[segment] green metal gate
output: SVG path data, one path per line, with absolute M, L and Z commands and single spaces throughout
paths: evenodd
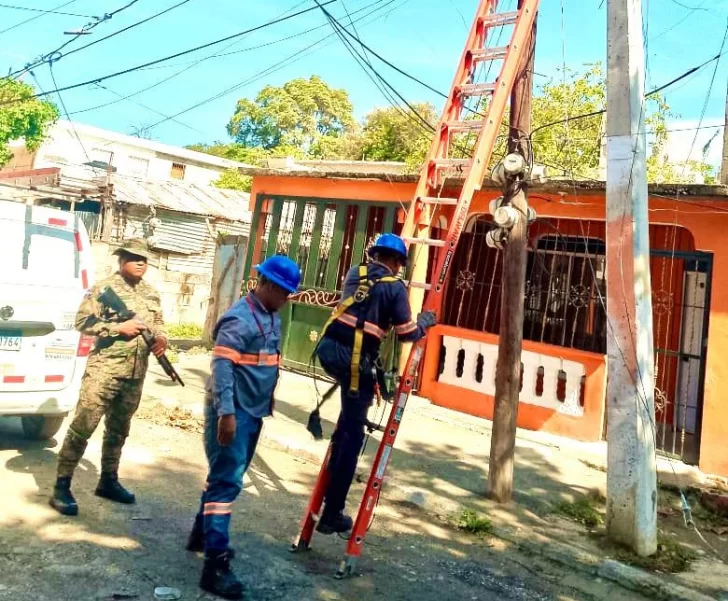
M 253 266 L 273 255 L 286 255 L 298 263 L 302 272 L 301 291 L 292 298 L 282 311 L 282 361 L 285 368 L 298 371 L 309 371 L 311 356 L 320 335 L 322 327 L 341 298 L 341 286 L 350 267 L 363 261 L 367 250 L 379 234 L 398 230 L 401 226 L 396 223 L 397 204 L 311 198 L 297 198 L 274 196 L 258 196 L 251 226 L 251 234 L 245 268 L 245 279 L 247 290 L 254 288 Z M 390 367 L 397 358 L 390 339 L 383 346 L 382 355 Z

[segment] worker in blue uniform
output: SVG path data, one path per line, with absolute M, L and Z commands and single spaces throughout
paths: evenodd
M 368 252 L 370 259 L 368 264 L 352 267 L 345 280 L 341 302 L 325 327 L 316 352 L 322 367 L 340 385 L 342 406 L 336 429 L 332 437 L 332 449 L 328 466 L 330 481 L 325 494 L 325 505 L 316 529 L 325 534 L 348 532 L 353 526 L 352 518 L 343 513 L 346 499 L 355 474 L 358 457 L 364 441 L 368 410 L 372 405 L 378 380 L 376 370 L 379 363 L 379 348 L 383 338 L 392 326 L 400 341 L 414 342 L 425 336 L 427 329 L 436 324 L 434 312 L 423 312 L 413 321 L 406 287 L 398 275 L 407 262 L 407 251 L 403 239 L 393 234 L 388 233 L 380 236 Z
M 259 277 L 255 290 L 235 303 L 221 318 L 215 328 L 211 378 L 207 382 L 204 442 L 209 468 L 206 485 L 187 547 L 191 551 L 204 551 L 205 556 L 200 588 L 227 599 L 242 599 L 243 588 L 230 566 L 229 529 L 232 505 L 242 489 L 242 478 L 253 457 L 261 430 L 263 418 L 272 415 L 274 390 L 278 380 L 281 336 L 279 311 L 290 295 L 296 292 L 300 282 L 300 270 L 294 261 L 282 256 L 274 256 L 256 267 Z

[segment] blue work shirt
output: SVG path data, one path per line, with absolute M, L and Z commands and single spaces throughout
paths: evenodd
M 370 290 L 368 299 L 362 303 L 355 303 L 336 321 L 329 326 L 325 335 L 330 338 L 346 346 L 353 346 L 355 329 L 359 319 L 363 317 L 364 336 L 363 353 L 375 358 L 378 353 L 381 340 L 392 327 L 400 340 L 406 342 L 414 342 L 425 336 L 425 329 L 412 319 L 407 289 L 402 281 L 392 282 L 381 282 L 373 286 Z M 359 285 L 359 265 L 349 271 L 345 280 L 341 299 L 346 299 L 354 294 Z M 367 265 L 367 278 L 373 282 L 383 277 L 394 275 L 387 266 L 371 260 Z
M 281 329 L 279 316 L 266 310 L 254 294 L 251 293 L 234 304 L 220 319 L 214 331 L 215 344 L 212 363 L 212 382 L 213 404 L 219 416 L 233 414 L 237 406 L 254 417 L 261 418 L 272 414 L 273 396 L 279 372 Z

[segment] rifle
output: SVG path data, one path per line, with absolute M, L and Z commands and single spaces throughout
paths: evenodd
M 102 291 L 97 297 L 98 301 L 114 310 L 119 316 L 120 321 L 127 321 L 131 319 L 137 319 L 145 328 L 141 333 L 142 338 L 151 351 L 154 340 L 149 328 L 144 322 L 140 320 L 135 312 L 128 309 L 124 302 L 116 293 L 112 288 L 107 286 Z M 184 383 L 164 353 L 156 359 L 164 371 L 172 380 L 173 382 L 177 382 L 184 387 Z

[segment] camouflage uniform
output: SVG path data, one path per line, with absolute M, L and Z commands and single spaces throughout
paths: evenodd
M 131 286 L 118 272 L 94 285 L 83 301 L 76 316 L 76 328 L 84 334 L 96 336 L 96 344 L 89 357 L 75 414 L 60 452 L 57 471 L 58 477 L 71 477 L 102 417 L 106 416 L 101 465 L 103 473 L 117 473 L 122 449 L 129 432 L 131 419 L 139 405 L 150 352 L 141 335 L 129 341 L 119 336 L 118 329 L 121 321 L 115 311 L 96 300 L 105 287 L 110 286 L 130 310 L 150 328 L 155 336 L 165 335 L 159 294 L 152 286 L 142 280 L 135 286 Z

